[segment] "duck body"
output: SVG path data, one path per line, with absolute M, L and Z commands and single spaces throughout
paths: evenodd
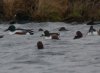
M 58 40 L 59 39 L 59 35 L 61 34 L 57 33 L 50 33 L 47 29 L 45 32 L 44 30 L 44 35 L 42 35 L 46 38 L 44 39 L 53 39 Z
M 17 28 L 13 25 L 11 25 L 8 27 L 9 28 L 4 31 L 9 31 L 9 33 L 7 34 L 14 35 L 12 34 L 23 35 L 28 35 L 26 34 L 33 35 L 34 34 L 32 30 L 33 29 L 20 29 L 22 28 L 15 29 Z
M 52 37 L 52 39 L 59 40 L 59 36 L 57 34 L 53 34 Z
M 59 30 L 60 31 L 69 31 L 64 27 L 60 27 Z
M 88 35 L 98 35 L 100 34 L 96 31 L 92 31 L 94 32 L 89 32 Z
M 97 33 L 96 29 L 93 29 L 95 28 L 91 25 L 88 32 L 88 35 L 98 35 L 98 31 Z
M 21 30 L 14 30 L 16 31 L 11 32 L 13 31 L 9 31 L 9 34 L 12 35 L 14 34 L 19 35 L 33 35 L 34 34 L 33 31 L 29 32 L 31 31 Z

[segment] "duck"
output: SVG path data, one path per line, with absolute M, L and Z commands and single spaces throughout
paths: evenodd
M 94 35 L 99 35 L 100 33 L 99 31 L 95 31 L 91 32 L 88 32 L 88 34 L 89 36 Z
M 37 30 L 39 31 L 43 31 L 43 29 L 41 28 L 39 29 Z
M 77 31 L 75 37 L 72 39 L 79 39 L 83 37 L 83 35 L 81 31 Z
M 33 35 L 34 34 L 32 30 L 33 29 L 25 29 L 17 28 L 13 25 L 11 25 L 8 27 L 9 28 L 4 31 L 9 31 L 10 36 L 11 35 L 15 34 L 20 35 Z
M 60 27 L 59 30 L 60 31 L 69 31 L 64 27 Z
M 43 45 L 42 41 L 38 41 L 37 44 L 37 49 L 44 49 L 44 45 Z
M 96 29 L 93 29 L 95 28 L 91 25 L 88 32 L 88 35 L 98 35 L 98 31 L 97 33 Z
M 44 34 L 41 35 L 46 37 L 44 38 L 47 39 L 54 39 L 58 40 L 59 39 L 59 35 L 61 34 L 57 33 L 50 33 L 47 29 L 46 31 L 45 29 Z

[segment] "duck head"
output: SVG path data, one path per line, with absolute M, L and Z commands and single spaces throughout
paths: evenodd
M 44 49 L 44 45 L 43 45 L 42 41 L 38 41 L 37 44 L 37 48 L 40 49 Z
M 79 31 L 76 32 L 76 37 L 75 35 L 74 39 L 78 39 L 83 37 L 83 34 Z
M 9 31 L 14 32 L 16 29 L 17 28 L 13 25 L 11 25 L 8 27 L 9 28 L 4 31 Z
M 50 32 L 47 30 L 44 31 L 44 36 L 49 37 L 50 37 Z

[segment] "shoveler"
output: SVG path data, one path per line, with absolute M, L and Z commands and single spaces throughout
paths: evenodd
M 4 31 L 9 31 L 9 34 L 13 35 L 12 34 L 25 35 L 27 34 L 32 35 L 34 34 L 32 30 L 33 29 L 19 29 L 21 28 L 15 29 L 17 28 L 13 25 L 11 25 L 8 27 L 9 28 Z

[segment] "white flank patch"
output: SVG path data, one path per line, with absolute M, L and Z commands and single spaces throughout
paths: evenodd
M 50 37 L 45 37 L 45 39 L 51 39 L 51 35 Z
M 94 35 L 98 35 L 97 31 L 96 31 L 94 32 L 93 33 L 93 34 L 92 33 L 88 33 L 88 35 Z
M 9 31 L 8 30 L 8 34 L 12 35 L 16 33 L 17 32 L 23 32 L 21 30 L 17 30 L 13 32 Z
M 7 33 L 11 35 L 15 34 L 15 32 L 8 31 L 10 32 Z
M 26 35 L 30 35 L 29 31 L 28 33 L 27 31 Z

